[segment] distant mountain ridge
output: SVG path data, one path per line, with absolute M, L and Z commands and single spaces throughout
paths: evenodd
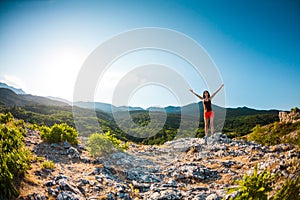
M 0 88 L 0 104 L 8 106 L 18 106 L 33 105 L 38 104 L 42 105 L 59 106 L 64 106 L 69 105 L 63 102 L 49 99 L 49 98 L 27 94 L 18 94 L 11 90 L 12 89 L 4 88 Z
M 31 103 L 29 101 L 17 94 L 13 91 L 11 89 L 5 88 L 0 88 L 0 104 L 10 106 L 18 105 L 21 106 Z
M 72 102 L 62 98 L 57 97 L 47 96 L 46 98 L 57 101 L 60 101 L 70 105 L 72 105 Z
M 187 105 L 181 106 L 154 107 L 150 107 L 146 109 L 140 107 L 124 106 L 115 106 L 107 103 L 95 102 L 70 102 L 61 98 L 53 97 L 44 97 L 27 94 L 21 89 L 17 89 L 4 83 L 0 83 L 0 105 L 16 106 L 20 106 L 38 104 L 54 106 L 67 106 L 71 105 L 87 109 L 105 112 L 106 113 L 111 114 L 114 112 L 131 112 L 142 111 L 149 112 L 147 111 L 156 112 L 161 112 L 173 114 L 182 114 L 192 116 L 198 116 L 199 114 L 197 110 L 203 113 L 203 106 L 201 102 L 193 103 Z M 224 108 L 213 104 L 213 108 L 217 116 L 220 113 L 226 112 L 228 116 L 238 116 L 253 115 L 265 113 L 277 113 L 279 110 L 258 110 L 246 107 L 230 108 Z
M 74 102 L 73 105 L 76 106 L 83 108 L 90 109 L 94 109 L 100 111 L 102 111 L 108 113 L 118 112 L 129 111 L 146 111 L 147 109 L 146 110 L 140 107 L 124 106 L 115 106 L 111 104 L 99 102 L 85 102 L 81 101 L 79 102 Z
M 17 94 L 27 94 L 21 89 L 19 89 L 12 86 L 10 86 L 4 83 L 0 82 L 0 88 L 6 88 L 11 90 Z

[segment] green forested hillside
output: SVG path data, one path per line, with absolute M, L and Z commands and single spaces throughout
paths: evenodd
M 286 143 L 298 145 L 299 148 L 300 146 L 300 110 L 296 107 L 296 108 L 292 109 L 290 113 L 289 112 L 289 117 L 284 119 L 282 118 L 280 122 L 277 122 L 271 123 L 265 126 L 257 125 L 252 129 L 251 133 L 244 137 L 247 138 L 245 139 L 252 140 L 263 145 L 275 145 L 281 143 Z
M 227 115 L 224 126 L 223 131 L 225 133 L 230 137 L 236 137 L 243 136 L 250 133 L 253 127 L 257 125 L 266 125 L 274 122 L 279 120 L 277 112 L 271 113 L 273 112 L 268 113 L 267 111 L 266 113 L 250 115 L 237 116 L 231 115 Z
M 198 122 L 196 117 L 190 116 L 184 116 L 184 124 L 181 124 L 181 114 L 169 113 L 167 115 L 167 119 L 162 129 L 154 136 L 150 129 L 145 129 L 146 125 L 150 122 L 149 111 L 131 111 L 130 114 L 131 118 L 123 118 L 121 121 L 122 127 L 128 127 L 129 129 L 125 132 L 119 128 L 111 114 L 100 111 L 96 112 L 98 119 L 91 119 L 88 114 L 91 110 L 80 108 L 75 108 L 81 112 L 86 114 L 86 116 L 80 118 L 80 128 L 79 132 L 80 136 L 87 136 L 92 133 L 99 131 L 99 127 L 88 122 L 97 120 L 104 132 L 109 131 L 113 132 L 118 138 L 126 141 L 128 140 L 136 142 L 141 142 L 145 144 L 160 144 L 177 136 L 184 137 L 200 137 L 204 136 L 203 126 L 204 128 L 203 117 L 200 116 L 200 122 Z M 56 123 L 66 123 L 71 126 L 75 127 L 72 110 L 72 106 L 52 106 L 35 104 L 37 105 L 13 106 L 0 105 L 0 112 L 6 113 L 11 112 L 16 118 L 21 119 L 27 122 L 50 126 L 54 125 Z M 226 116 L 223 132 L 232 137 L 245 135 L 251 132 L 252 128 L 259 124 L 260 125 L 264 125 L 278 121 L 278 111 L 251 111 L 247 114 L 248 108 L 244 108 L 243 110 L 237 109 L 230 109 Z M 177 130 L 180 124 L 184 129 L 178 136 Z M 199 128 L 195 134 L 195 123 L 199 123 Z M 131 120 L 135 123 L 136 127 L 130 127 Z M 156 112 L 151 114 L 159 116 L 161 112 Z M 153 135 L 152 137 L 142 138 L 146 135 Z M 153 122 L 155 127 L 155 121 L 151 121 Z M 158 119 L 160 117 L 154 117 Z M 216 126 L 218 125 L 216 121 Z
M 5 113 L 11 112 L 16 118 L 21 119 L 27 122 L 43 125 L 51 126 L 55 124 L 65 123 L 76 128 L 81 136 L 87 136 L 95 132 L 104 131 L 110 131 L 116 135 L 119 139 L 132 141 L 147 144 L 160 144 L 177 137 L 200 137 L 204 136 L 203 108 L 202 103 L 195 103 L 184 106 L 182 108 L 169 106 L 164 109 L 154 109 L 150 112 L 153 118 L 150 122 L 149 110 L 130 109 L 130 117 L 121 117 L 128 112 L 121 111 L 126 108 L 119 109 L 120 111 L 116 113 L 106 112 L 96 109 L 96 116 L 93 115 L 93 110 L 87 108 L 73 107 L 65 103 L 53 100 L 43 97 L 28 95 L 18 95 L 8 89 L 0 88 L 0 112 Z M 258 125 L 264 125 L 278 121 L 278 111 L 274 110 L 268 110 L 270 111 L 250 109 L 245 107 L 241 108 L 222 108 L 214 105 L 215 116 L 215 126 L 217 131 L 221 131 L 231 137 L 242 136 L 251 132 L 252 128 Z M 167 111 L 167 119 L 163 126 L 159 128 L 163 120 L 161 111 Z M 73 110 L 75 109 L 79 114 L 74 122 Z M 115 115 L 121 116 L 117 124 L 114 119 Z M 225 123 L 219 116 L 226 114 Z M 151 127 L 147 126 L 151 123 Z M 178 127 L 181 127 L 179 132 Z M 222 128 L 224 122 L 224 127 Z
M 11 90 L 6 88 L 0 88 L 0 102 L 2 105 L 6 105 L 11 106 L 18 105 L 22 106 L 23 105 L 29 104 L 30 102 L 26 100 L 19 95 L 18 95 Z

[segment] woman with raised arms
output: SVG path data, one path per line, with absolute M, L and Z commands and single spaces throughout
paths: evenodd
M 223 83 L 212 95 L 206 90 L 203 92 L 203 96 L 201 96 L 193 91 L 191 88 L 190 91 L 191 92 L 201 100 L 202 100 L 204 111 L 205 132 L 206 137 L 208 137 L 208 133 L 209 125 L 210 122 L 210 126 L 211 134 L 215 133 L 214 132 L 214 111 L 213 113 L 211 102 L 212 100 L 215 96 L 222 88 L 224 85 Z

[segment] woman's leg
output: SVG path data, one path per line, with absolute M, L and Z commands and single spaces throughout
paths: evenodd
M 209 118 L 205 118 L 204 116 L 205 128 L 205 136 L 209 137 L 208 136 L 208 128 L 209 120 L 208 122 Z
M 214 116 L 213 114 L 210 118 L 210 124 L 211 136 L 214 132 Z

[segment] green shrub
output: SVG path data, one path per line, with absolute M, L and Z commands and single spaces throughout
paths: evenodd
M 97 157 L 106 155 L 112 152 L 114 147 L 113 143 L 104 135 L 102 134 L 97 133 L 90 135 L 90 136 L 88 140 L 87 147 L 92 156 Z
M 14 121 L 14 119 L 13 115 L 9 112 L 5 114 L 0 114 L 0 124 L 8 124 L 6 123 L 10 122 Z
M 115 146 L 117 149 L 122 150 L 127 150 L 128 148 L 128 147 L 127 143 L 122 144 L 122 141 L 116 138 L 114 134 L 113 134 L 109 131 L 108 130 L 105 134 L 105 137 L 111 141 Z
M 33 159 L 38 162 L 43 162 L 45 160 L 44 157 L 37 156 Z
M 50 170 L 55 169 L 56 166 L 55 165 L 53 161 L 51 160 L 47 161 L 45 161 L 41 164 L 42 168 L 48 169 L 52 169 Z
M 57 143 L 61 142 L 66 141 L 72 144 L 78 144 L 78 132 L 72 127 L 71 127 L 65 123 L 61 123 L 63 124 L 56 124 L 49 128 L 45 126 L 43 126 L 40 128 L 41 134 L 41 138 L 45 141 L 51 143 Z
M 39 126 L 36 124 L 27 124 L 27 128 L 30 130 L 34 130 L 32 131 L 36 130 L 40 130 L 40 126 Z
M 94 157 L 103 156 L 111 153 L 118 150 L 126 150 L 128 147 L 126 143 L 124 144 L 112 134 L 111 134 L 109 130 L 107 133 L 103 134 L 95 133 L 91 135 L 90 136 L 88 140 L 87 146 L 89 151 Z
M 266 171 L 266 170 L 259 174 L 258 174 L 257 170 L 257 166 L 256 164 L 254 171 L 254 173 L 250 176 L 249 177 L 246 173 L 244 176 L 243 180 L 238 181 L 239 186 L 236 188 L 231 188 L 229 189 L 229 193 L 233 192 L 234 191 L 238 191 L 238 192 L 237 196 L 233 199 L 238 200 L 245 200 L 249 199 L 256 200 L 267 200 L 268 198 L 268 194 L 271 190 L 272 192 L 272 187 L 271 187 L 275 181 L 277 174 L 272 175 L 272 174 Z
M 300 199 L 300 176 L 299 176 L 295 178 L 297 179 L 290 179 L 286 180 L 285 184 L 282 185 L 281 189 L 279 189 L 274 197 L 270 198 L 270 200 L 285 200 Z
M 267 130 L 259 125 L 257 125 L 252 129 L 252 133 L 248 135 L 248 139 L 256 142 L 260 144 L 266 144 L 268 139 L 267 140 L 266 134 L 267 136 L 266 131 Z
M 50 133 L 50 129 L 51 130 L 49 127 L 42 125 L 44 126 L 38 126 L 38 129 L 41 133 L 41 137 L 43 140 L 46 139 L 46 136 L 47 138 Z
M 10 199 L 17 196 L 18 192 L 13 182 L 20 177 L 23 176 L 26 170 L 30 168 L 29 161 L 30 157 L 30 153 L 25 146 L 23 140 L 25 131 L 23 127 L 24 123 L 14 120 L 13 116 L 9 113 L 7 114 L 0 114 L 0 122 L 1 120 L 0 129 L 0 190 L 3 196 L 0 195 L 0 199 L 5 198 Z

